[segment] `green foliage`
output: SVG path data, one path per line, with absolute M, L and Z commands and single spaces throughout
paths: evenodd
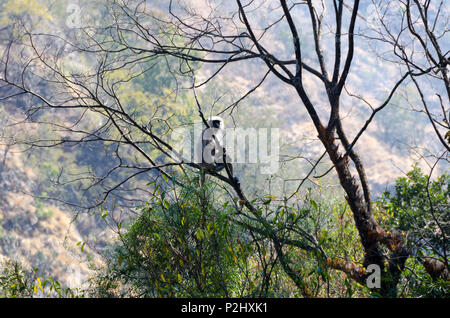
M 448 212 L 450 205 L 450 175 L 444 173 L 435 180 L 430 180 L 428 176 L 424 175 L 420 169 L 416 167 L 411 171 L 407 173 L 407 177 L 398 178 L 395 185 L 395 193 L 385 192 L 382 200 L 385 211 L 390 215 L 388 224 L 396 229 L 410 233 L 409 242 L 427 251 L 431 249 L 436 250 L 442 249 L 445 245 L 445 234 L 448 236 L 450 216 Z
M 41 169 L 45 176 L 52 179 L 56 179 L 59 173 L 59 171 L 58 167 L 50 162 L 45 162 L 41 165 Z
M 62 288 L 59 282 L 50 277 L 43 281 L 38 275 L 38 269 L 27 270 L 18 262 L 8 260 L 0 264 L 0 297 L 9 298 L 32 298 L 36 297 L 40 298 L 45 297 L 59 298 L 78 297 L 83 297 L 82 292 L 76 289 Z
M 39 220 L 45 220 L 49 219 L 54 216 L 54 211 L 50 208 L 46 208 L 44 207 L 42 202 L 39 202 L 36 207 L 37 207 L 36 214 Z
M 161 190 L 159 198 L 150 200 L 145 207 L 140 208 L 141 214 L 128 228 L 126 232 L 120 235 L 120 242 L 109 257 L 106 272 L 96 280 L 96 293 L 101 296 L 112 295 L 151 297 L 206 297 L 235 296 L 240 286 L 244 267 L 250 252 L 249 245 L 240 240 L 237 226 L 233 225 L 229 217 L 230 210 L 226 208 L 215 208 L 208 197 L 203 197 L 207 191 L 206 187 L 199 190 L 194 187 L 189 186 L 176 193 L 176 200 Z
M 424 267 L 417 258 L 409 258 L 406 263 L 406 268 L 403 274 L 403 279 L 399 289 L 401 292 L 400 296 L 405 297 L 420 297 L 435 298 L 450 297 L 450 283 L 448 280 L 440 279 L 433 279 L 427 272 Z
M 404 289 L 403 293 L 412 296 L 442 297 L 450 294 L 450 282 L 444 280 L 430 277 L 422 264 L 425 257 L 431 257 L 445 264 L 447 271 L 449 267 L 447 255 L 449 251 L 448 243 L 450 214 L 450 175 L 444 173 L 433 181 L 418 168 L 414 167 L 406 176 L 396 180 L 394 193 L 385 192 L 382 199 L 382 204 L 387 215 L 386 226 L 404 232 L 406 241 L 413 257 L 407 261 L 407 269 L 404 273 Z

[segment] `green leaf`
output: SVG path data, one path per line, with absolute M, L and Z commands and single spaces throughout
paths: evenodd
M 310 202 L 313 208 L 313 209 L 317 211 L 318 209 L 318 205 L 315 201 L 311 199 Z
M 196 236 L 198 240 L 202 240 L 204 238 L 204 234 L 202 230 L 200 229 L 199 229 L 196 234 Z

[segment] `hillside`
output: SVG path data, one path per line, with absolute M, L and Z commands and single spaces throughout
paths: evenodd
M 8 152 L 5 163 L 1 168 L 0 187 L 0 254 L 3 262 L 7 259 L 18 261 L 26 268 L 30 269 L 35 267 L 39 269 L 39 276 L 45 278 L 49 276 L 60 281 L 63 286 L 80 286 L 88 277 L 92 273 L 88 265 L 92 259 L 92 265 L 99 264 L 94 250 L 87 246 L 82 253 L 77 243 L 86 239 L 76 228 L 80 225 L 73 221 L 73 212 L 53 205 L 47 202 L 43 203 L 31 195 L 36 184 L 37 175 L 33 169 L 25 164 L 23 154 Z M 3 154 L 3 146 L 0 150 Z

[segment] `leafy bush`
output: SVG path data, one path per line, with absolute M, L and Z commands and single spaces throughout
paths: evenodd
M 407 269 L 404 274 L 405 278 L 405 292 L 412 296 L 418 296 L 441 297 L 450 293 L 450 285 L 448 280 L 429 276 L 423 265 L 426 258 L 430 258 L 438 261 L 449 270 L 448 257 L 449 250 L 448 239 L 450 232 L 450 176 L 446 172 L 433 181 L 418 168 L 414 167 L 406 176 L 396 180 L 394 193 L 385 192 L 382 199 L 382 204 L 388 216 L 387 222 L 390 227 L 405 233 L 408 246 L 412 254 L 412 258 L 407 261 Z
M 19 262 L 8 260 L 0 264 L 0 298 L 29 298 L 56 297 L 60 298 L 73 297 L 83 297 L 83 293 L 81 291 L 68 288 L 62 288 L 60 283 L 50 277 L 45 280 L 41 280 L 38 275 L 38 269 L 26 270 Z
M 141 214 L 128 228 L 126 232 L 120 235 L 120 242 L 107 257 L 107 269 L 95 279 L 95 295 L 100 296 L 177 297 L 205 297 L 236 296 L 239 292 L 249 252 L 249 246 L 239 239 L 237 227 L 231 223 L 226 205 L 221 209 L 214 207 L 207 195 L 208 187 L 199 190 L 194 187 L 188 187 L 175 194 L 176 198 L 168 199 L 162 191 L 159 199 L 153 199 L 144 207 L 140 207 Z

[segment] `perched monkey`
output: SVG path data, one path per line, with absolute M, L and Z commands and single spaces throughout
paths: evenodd
M 201 139 L 197 143 L 197 150 L 196 152 L 198 156 L 197 161 L 202 169 L 217 172 L 219 172 L 225 168 L 225 163 L 232 177 L 233 175 L 233 168 L 230 157 L 226 155 L 224 142 L 225 132 L 225 128 L 223 119 L 217 116 L 213 116 L 207 121 L 208 127 L 204 128 L 201 135 Z M 201 171 L 201 187 L 204 183 L 205 171 Z M 233 177 L 234 181 L 237 183 L 239 182 L 237 178 Z M 224 153 L 225 155 L 225 162 L 224 161 Z

